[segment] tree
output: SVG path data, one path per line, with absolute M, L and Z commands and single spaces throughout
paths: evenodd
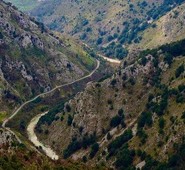
M 69 112 L 71 111 L 71 108 L 69 104 L 66 104 L 66 111 Z
M 176 98 L 176 102 L 179 103 L 183 103 L 185 101 L 184 96 L 180 93 L 178 94 L 177 94 Z
M 146 141 L 148 137 L 148 136 L 142 128 L 141 128 L 137 130 L 137 136 L 141 139 L 141 143 L 144 143 L 142 144 L 146 143 Z
M 110 140 L 112 137 L 109 131 L 107 135 L 107 140 Z
M 87 161 L 87 157 L 85 156 L 84 155 L 82 159 L 85 164 Z
M 4 39 L 2 38 L 4 37 L 2 33 L 0 31 L 0 39 Z
M 153 122 L 152 117 L 152 113 L 150 112 L 142 112 L 142 113 L 138 119 L 138 128 L 143 128 L 145 125 L 150 126 L 151 126 Z
M 111 35 L 109 35 L 107 39 L 109 42 L 113 40 L 115 38 Z
M 103 40 L 103 38 L 98 38 L 97 42 L 95 43 L 98 45 L 102 44 Z
M 93 144 L 91 148 L 90 157 L 91 159 L 95 156 L 99 149 L 99 145 L 100 144 L 96 143 L 94 144 Z
M 115 127 L 119 125 L 120 124 L 121 124 L 122 117 L 121 117 L 117 115 L 115 116 L 111 119 L 110 124 L 111 127 Z
M 62 122 L 64 119 L 64 117 L 62 115 L 60 119 Z
M 67 122 L 68 126 L 71 126 L 73 119 L 74 118 L 70 115 L 68 115 L 68 119 Z
M 171 54 L 167 53 L 166 52 L 164 59 L 164 60 L 168 65 L 169 63 L 169 67 L 172 63 L 173 61 L 173 56 Z
M 117 80 L 115 79 L 113 79 L 110 84 L 113 86 L 115 86 L 117 82 Z
M 141 59 L 141 63 L 144 67 L 145 66 L 147 62 L 147 58 L 146 57 L 142 57 Z
M 175 75 L 177 79 L 184 71 L 184 65 L 183 64 L 179 66 L 176 70 Z
M 113 155 L 114 155 L 115 152 L 120 148 L 133 137 L 132 132 L 133 131 L 129 129 L 125 131 L 122 135 L 118 137 L 114 140 L 108 145 L 109 157 Z
M 185 85 L 182 84 L 178 86 L 178 88 L 179 92 L 183 92 L 185 89 Z
M 165 121 L 163 117 L 162 116 L 159 120 L 159 125 L 160 129 L 164 129 L 165 123 Z
M 81 149 L 81 143 L 75 139 L 75 140 L 72 141 L 64 151 L 63 154 L 64 159 L 69 158 L 67 157 L 71 156 L 71 154 L 75 152 L 80 149 Z
M 185 110 L 182 114 L 181 118 L 185 120 Z
M 119 109 L 118 112 L 118 114 L 120 117 L 124 117 L 124 110 L 123 109 Z
M 128 146 L 127 144 L 122 147 L 124 148 L 121 148 L 121 150 L 116 157 L 117 158 L 115 164 L 116 168 L 119 169 L 128 169 L 126 168 L 130 169 L 134 169 L 132 168 L 128 168 L 131 167 L 132 167 L 132 163 L 134 159 L 135 153 L 135 151 L 134 150 L 130 150 L 129 151 Z
M 132 86 L 135 85 L 136 82 L 132 76 L 129 80 L 129 82 Z
M 22 119 L 19 126 L 21 131 L 22 129 L 24 131 L 26 127 L 25 121 L 23 120 Z

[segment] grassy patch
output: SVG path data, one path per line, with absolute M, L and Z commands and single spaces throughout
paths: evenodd
M 0 112 L 0 123 L 2 123 L 5 119 L 7 115 L 7 113 L 5 112 Z

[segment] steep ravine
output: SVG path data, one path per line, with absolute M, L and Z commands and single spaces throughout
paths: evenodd
M 41 147 L 44 152 L 45 152 L 47 156 L 54 160 L 60 159 L 59 158 L 59 156 L 48 146 L 46 146 L 38 140 L 37 136 L 34 131 L 36 126 L 39 121 L 40 118 L 48 113 L 49 112 L 45 112 L 45 113 L 40 114 L 34 117 L 31 121 L 27 128 L 27 132 L 29 139 L 34 145 L 36 147 Z M 95 71 L 99 68 L 100 64 L 100 63 L 97 59 L 97 66 L 88 76 L 82 77 L 82 78 L 75 81 L 71 83 L 70 84 L 72 84 L 87 78 L 93 75 Z M 113 60 L 106 60 L 106 57 L 103 57 L 102 55 L 98 55 L 107 61 L 114 64 L 117 63 L 115 64 L 120 64 L 121 62 L 122 61 L 111 59 Z M 62 87 L 69 85 L 69 84 L 65 84 L 67 85 L 63 85 Z
M 21 140 L 19 138 L 10 128 L 6 127 L 7 123 L 16 116 L 19 111 L 26 105 L 37 99 L 38 97 L 45 96 L 47 94 L 51 93 L 56 90 L 62 87 L 70 85 L 87 78 L 92 76 L 96 71 L 99 67 L 100 66 L 100 62 L 97 60 L 96 59 L 97 64 L 95 69 L 88 75 L 78 79 L 70 83 L 62 84 L 64 85 L 57 86 L 51 90 L 45 93 L 40 94 L 32 99 L 22 104 L 11 116 L 4 120 L 2 127 L 4 128 L 11 133 L 16 137 L 19 143 L 21 143 Z M 39 142 L 37 139 L 36 135 L 34 135 L 34 128 L 39 120 L 42 115 L 43 117 L 43 114 L 39 115 L 31 121 L 31 125 L 28 126 L 28 134 L 30 139 L 34 141 L 32 142 L 36 145 L 34 146 L 42 146 L 42 148 L 48 156 L 52 158 L 53 159 L 58 159 L 57 157 L 51 149 L 46 147 L 40 143 Z

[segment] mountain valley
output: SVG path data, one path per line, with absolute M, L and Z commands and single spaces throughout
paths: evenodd
M 185 170 L 185 130 L 184 126 L 185 120 L 185 7 L 184 0 L 161 0 L 157 1 L 149 0 L 144 1 L 114 0 L 85 1 L 73 0 L 36 1 L 9 0 L 0 2 L 0 118 L 0 170 L 27 169 L 67 169 L 72 170 L 91 169 L 102 170 L 107 169 L 130 170 L 140 169 L 145 170 Z

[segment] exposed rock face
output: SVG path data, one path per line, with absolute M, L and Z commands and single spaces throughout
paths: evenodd
M 129 122 L 131 117 L 136 114 L 141 111 L 142 107 L 141 108 L 142 103 L 146 102 L 146 98 L 144 96 L 148 94 L 147 88 L 152 88 L 152 75 L 157 71 L 154 65 L 154 56 L 150 55 L 145 56 L 146 61 L 143 65 L 141 59 L 137 60 L 136 58 L 137 56 L 135 52 L 129 54 L 128 58 L 126 61 L 130 63 L 126 66 L 122 62 L 122 68 L 115 74 L 111 78 L 106 80 L 101 83 L 89 83 L 84 91 L 85 92 L 78 93 L 73 100 L 70 100 L 69 104 L 72 108 L 72 113 L 74 113 L 73 124 L 74 126 L 71 127 L 71 137 L 75 136 L 81 139 L 85 134 L 91 135 L 95 133 L 97 137 L 101 137 L 110 127 L 110 122 L 111 118 L 117 115 L 119 109 L 123 109 L 127 121 Z M 137 86 L 143 86 L 138 92 L 137 89 L 133 90 L 128 84 L 132 84 L 131 80 L 132 79 L 133 83 L 138 82 L 136 83 L 141 84 Z M 164 72 L 169 68 L 168 64 L 162 61 L 159 64 L 159 68 Z M 146 77 L 147 77 L 148 81 L 145 88 L 143 84 Z M 132 98 L 130 93 L 135 94 L 135 99 Z M 128 107 L 133 104 L 134 102 L 134 107 Z M 142 97 L 142 100 L 138 99 Z
M 11 133 L 4 130 L 0 129 L 0 146 L 7 145 L 8 143 L 8 145 L 12 143 L 13 140 L 12 137 Z
M 170 40 L 177 37 L 178 36 L 183 35 L 184 30 L 183 28 L 185 24 L 185 17 L 184 19 L 185 12 L 184 10 L 185 4 L 182 5 L 176 8 L 160 20 L 162 23 L 161 27 L 164 35 L 166 37 Z
M 5 111 L 14 108 L 17 103 L 21 103 L 21 99 L 27 100 L 37 94 L 48 91 L 54 87 L 66 83 L 71 82 L 87 74 L 95 67 L 95 60 L 75 42 L 70 37 L 66 38 L 62 35 L 57 33 L 53 33 L 46 28 L 42 23 L 37 22 L 33 19 L 19 11 L 14 7 L 11 4 L 0 1 L 0 84 L 1 94 L 0 98 L 5 101 L 0 103 L 1 108 L 0 111 Z
M 83 135 L 87 133 L 87 134 L 92 135 L 95 131 L 97 135 L 97 136 L 101 136 L 102 134 L 103 123 L 101 119 L 98 114 L 99 114 L 98 104 L 99 100 L 97 102 L 97 94 L 98 92 L 94 83 L 89 83 L 85 90 L 85 92 L 79 93 L 75 98 L 75 99 L 70 102 L 70 105 L 74 105 L 77 107 L 73 110 L 76 114 L 74 116 L 73 122 L 75 122 L 75 128 L 72 128 L 72 133 L 74 136 L 79 133 L 79 129 L 78 128 L 82 127 L 83 129 L 82 135 L 83 133 Z

